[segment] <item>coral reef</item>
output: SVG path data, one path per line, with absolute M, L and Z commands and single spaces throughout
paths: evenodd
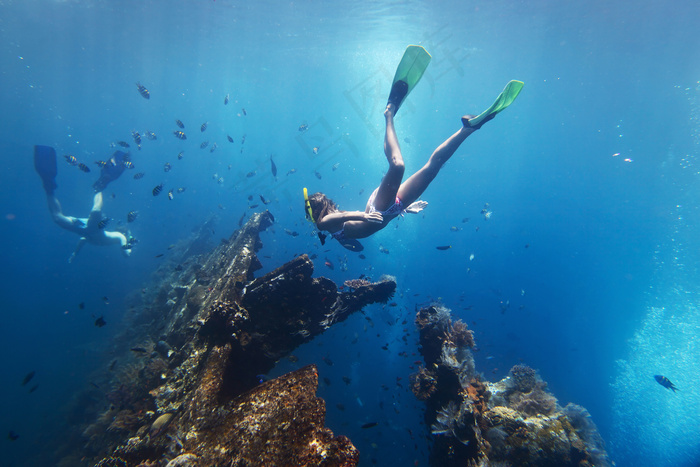
M 431 465 L 448 466 L 514 465 L 521 466 L 610 466 L 602 439 L 586 410 L 571 403 L 562 410 L 535 370 L 525 365 L 514 365 L 507 378 L 495 383 L 481 382 L 476 375 L 473 358 L 469 349 L 474 346 L 473 335 L 462 321 L 452 322 L 449 310 L 441 305 L 432 305 L 418 310 L 415 321 L 420 333 L 421 350 L 428 370 L 423 367 L 411 376 L 411 388 L 418 399 L 426 403 L 425 421 L 433 437 L 430 458 Z
M 104 401 L 101 416 L 96 409 L 85 411 L 94 414 L 94 420 L 81 431 L 88 440 L 81 453 L 84 460 L 79 465 L 123 466 L 252 465 L 300 465 L 355 466 L 360 456 L 350 440 L 324 428 L 325 404 L 315 396 L 319 377 L 313 365 L 261 384 L 257 375 L 267 373 L 281 357 L 372 302 L 387 302 L 397 288 L 394 279 L 356 282 L 350 291 L 341 292 L 333 282 L 325 278 L 312 278 L 313 264 L 305 254 L 255 280 L 253 273 L 262 267 L 255 253 L 262 245 L 258 234 L 274 222 L 271 213 L 255 213 L 240 230 L 208 253 L 191 256 L 203 250 L 209 236 L 203 230 L 187 245 L 178 245 L 169 265 L 153 273 L 158 285 L 143 289 L 140 303 L 134 298 L 126 331 L 116 339 L 122 343 L 122 354 L 114 353 L 109 368 L 111 390 Z M 75 452 L 63 452 L 64 464 L 78 457 Z

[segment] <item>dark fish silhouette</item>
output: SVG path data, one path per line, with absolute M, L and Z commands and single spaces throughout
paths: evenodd
M 146 353 L 149 351 L 143 347 L 132 347 L 130 350 L 136 353 L 142 353 L 140 354 Z
M 227 140 L 231 143 L 235 142 L 234 141 L 232 137 L 228 135 L 227 136 Z
M 173 133 L 178 139 L 182 140 L 186 140 L 187 138 L 184 132 L 180 131 L 174 131 Z
M 85 302 L 81 302 L 79 305 L 79 309 L 84 310 L 85 308 Z
M 100 229 L 104 229 L 109 223 L 110 222 L 110 218 L 103 218 L 98 224 L 98 228 Z
M 436 249 L 441 250 L 447 250 L 451 248 L 451 245 L 446 245 L 448 246 L 437 246 Z
M 164 172 L 169 172 L 171 170 L 172 166 L 169 162 L 165 162 L 167 163 L 164 166 Z
M 136 173 L 133 178 L 137 180 L 138 180 L 144 177 L 145 174 L 141 172 L 137 173 Z
M 161 192 L 163 188 L 163 184 L 161 184 L 153 188 L 152 192 L 153 196 L 158 196 Z
M 368 422 L 370 423 L 366 423 L 361 426 L 362 429 L 366 429 L 374 427 L 378 425 L 378 422 Z
M 22 381 L 22 386 L 24 386 L 34 377 L 35 373 L 35 371 L 31 371 L 26 375 L 25 376 Z
M 675 393 L 678 389 L 675 386 L 667 377 L 660 375 L 655 375 L 654 377 L 657 382 L 658 383 L 664 387 L 673 390 Z
M 200 149 L 203 149 L 207 147 L 209 143 L 208 141 L 205 141 L 200 144 Z
M 224 105 L 227 105 L 229 101 L 229 95 L 228 93 L 225 97 L 224 101 Z
M 138 211 L 130 211 L 127 215 L 127 222 L 131 223 L 131 222 L 135 221 L 138 216 Z
M 271 170 L 272 173 L 276 180 L 277 176 L 277 168 L 272 158 L 272 156 L 270 156 Z
M 147 88 L 138 82 L 137 81 L 136 85 L 141 96 L 146 99 L 150 99 L 150 93 Z
M 202 124 L 200 128 L 200 131 L 203 132 L 207 129 L 208 123 L 209 122 L 206 122 Z
M 178 160 L 182 160 L 184 156 L 184 151 L 181 151 L 177 156 Z
M 271 203 L 271 201 L 267 200 L 261 195 L 259 195 L 260 198 L 263 204 L 266 205 Z
M 138 146 L 140 146 L 141 142 L 141 137 L 140 133 L 136 131 L 132 131 L 132 137 L 137 145 Z
M 39 385 L 37 384 L 33 386 L 29 389 L 28 393 L 32 393 L 34 392 L 38 389 Z
M 184 130 L 185 126 L 181 120 L 177 119 L 175 122 L 178 127 Z
M 8 434 L 8 439 L 12 441 L 16 441 L 19 437 L 19 436 L 15 431 L 11 430 L 10 430 Z
M 89 167 L 83 163 L 79 163 L 78 166 L 79 169 L 84 172 L 89 173 L 90 171 Z
M 118 141 L 117 144 L 122 147 L 127 148 L 131 147 L 130 146 L 127 142 L 122 141 Z
M 97 318 L 95 322 L 94 323 L 95 326 L 100 328 L 106 325 L 106 322 L 102 316 L 98 318 Z

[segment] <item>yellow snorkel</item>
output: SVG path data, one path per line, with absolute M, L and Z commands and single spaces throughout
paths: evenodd
M 313 223 L 315 223 L 314 216 L 313 218 L 313 213 L 308 196 L 308 192 L 306 187 L 304 187 L 303 190 L 304 197 L 305 203 L 305 210 L 306 218 L 312 222 Z

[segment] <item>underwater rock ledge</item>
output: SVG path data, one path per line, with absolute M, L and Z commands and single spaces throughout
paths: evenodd
M 262 267 L 255 253 L 263 246 L 258 235 L 275 221 L 268 211 L 254 214 L 242 228 L 208 254 L 192 258 L 183 257 L 172 273 L 165 274 L 150 304 L 143 304 L 134 321 L 140 324 L 123 337 L 132 350 L 139 349 L 139 355 L 124 357 L 133 361 L 113 377 L 107 398 L 112 405 L 82 432 L 87 441 L 81 454 L 93 459 L 96 466 L 195 466 L 302 465 L 355 466 L 360 454 L 347 437 L 335 435 L 324 426 L 325 404 L 316 394 L 318 379 L 316 367 L 311 365 L 261 384 L 258 375 L 267 373 L 279 359 L 289 354 L 297 347 L 370 303 L 389 301 L 397 286 L 391 277 L 375 283 L 366 282 L 343 293 L 329 278 L 312 278 L 313 264 L 307 255 L 302 255 L 260 278 L 253 279 L 253 273 Z M 68 465 L 78 457 L 74 454 L 63 458 L 63 465 Z
M 415 323 L 419 330 L 421 350 L 426 365 L 410 376 L 412 392 L 426 404 L 425 420 L 432 436 L 430 465 L 445 467 L 459 466 L 470 467 L 504 465 L 540 467 L 589 466 L 610 467 L 602 438 L 586 409 L 573 403 L 561 408 L 553 395 L 546 390 L 547 384 L 539 378 L 535 370 L 524 365 L 517 365 L 512 368 L 509 376 L 496 383 L 482 381 L 476 371 L 471 349 L 475 345 L 472 334 L 461 320 L 452 322 L 450 310 L 437 303 L 417 310 Z

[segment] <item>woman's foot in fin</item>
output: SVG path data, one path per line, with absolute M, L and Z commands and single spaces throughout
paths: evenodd
M 476 130 L 480 129 L 485 123 L 491 120 L 495 117 L 496 113 L 494 113 L 489 115 L 485 118 L 479 124 L 475 125 L 470 123 L 470 119 L 471 120 L 477 117 L 473 115 L 466 115 L 461 118 L 462 123 L 465 128 L 470 128 Z
M 388 100 L 387 105 L 392 104 L 394 105 L 393 114 L 395 115 L 408 92 L 408 84 L 404 81 L 400 80 L 393 83 Z

